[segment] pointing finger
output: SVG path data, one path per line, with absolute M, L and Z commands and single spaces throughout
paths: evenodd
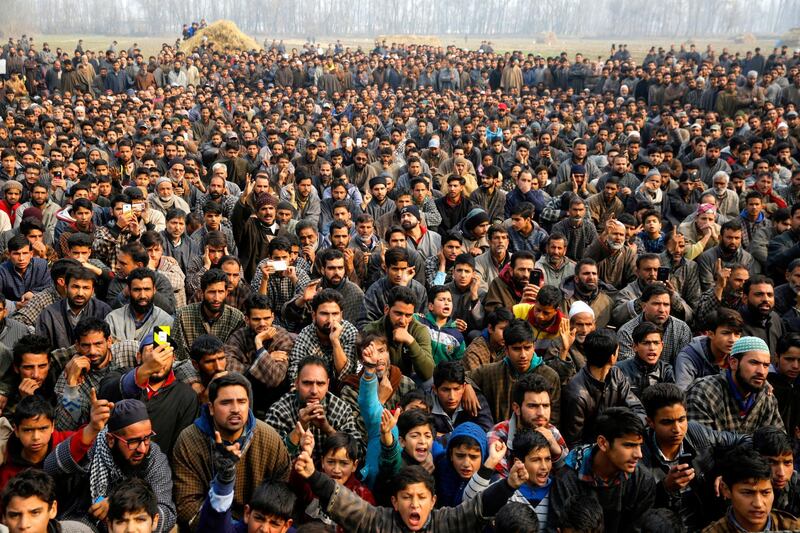
M 90 397 L 91 403 L 96 404 L 98 400 L 97 399 L 96 389 L 93 387 L 92 386 L 90 393 Z
M 215 438 L 215 443 L 218 444 L 222 444 L 222 441 L 220 433 L 217 431 L 214 432 Z

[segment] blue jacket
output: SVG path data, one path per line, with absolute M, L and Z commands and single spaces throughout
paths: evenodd
M 32 258 L 31 262 L 25 272 L 24 276 L 20 276 L 15 270 L 10 260 L 7 260 L 0 265 L 0 290 L 7 300 L 15 302 L 19 301 L 24 293 L 29 292 L 35 293 L 40 292 L 51 286 L 51 280 L 47 260 L 39 258 Z
M 466 422 L 457 426 L 451 434 L 448 443 L 446 452 L 437 459 L 435 471 L 437 504 L 442 507 L 455 507 L 462 502 L 464 490 L 470 479 L 463 479 L 455 470 L 450 459 L 450 454 L 453 442 L 462 436 L 469 437 L 475 440 L 481 448 L 481 466 L 488 456 L 488 441 L 486 433 L 481 427 L 472 422 Z
M 506 195 L 506 202 L 504 212 L 505 219 L 511 218 L 511 212 L 515 206 L 522 202 L 528 202 L 533 204 L 535 208 L 535 212 L 534 217 L 537 218 L 541 214 L 550 198 L 541 190 L 532 190 L 527 193 L 523 193 L 516 187 Z
M 531 251 L 535 256 L 537 261 L 544 251 L 543 248 L 544 243 L 548 237 L 548 233 L 534 222 L 532 232 L 526 237 L 513 228 L 509 228 L 508 232 L 509 240 L 509 250 L 513 253 L 519 252 L 525 250 Z
M 372 489 L 378 476 L 380 453 L 381 455 L 380 429 L 383 406 L 378 397 L 378 381 L 373 373 L 368 374 L 366 370 L 360 379 L 358 400 L 360 413 L 364 421 L 367 434 L 367 446 L 364 465 L 360 472 L 362 481 L 368 488 Z M 398 431 L 395 426 L 392 431 L 396 443 L 398 438 Z

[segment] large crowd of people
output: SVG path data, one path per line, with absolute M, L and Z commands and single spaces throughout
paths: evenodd
M 2 46 L 8 74 L 0 79 L 0 518 L 10 532 L 318 532 L 460 531 L 612 533 L 800 531 L 800 483 L 794 463 L 800 436 L 800 50 L 736 53 L 684 46 L 651 50 L 640 63 L 620 44 L 604 60 L 496 51 L 485 41 L 478 50 L 376 42 L 373 50 L 266 42 L 263 50 L 233 51 L 206 39 L 188 53 L 167 45 L 148 58 L 137 48 L 54 50 L 25 35 Z

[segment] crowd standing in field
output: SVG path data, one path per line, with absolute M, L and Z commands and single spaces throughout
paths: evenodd
M 793 465 L 800 438 L 800 49 L 735 54 L 691 47 L 651 50 L 640 63 L 620 44 L 604 60 L 495 51 L 485 41 L 478 50 L 378 43 L 369 51 L 336 45 L 293 49 L 273 40 L 261 51 L 226 51 L 207 39 L 187 53 L 167 45 L 148 58 L 137 48 L 55 50 L 24 35 L 1 48 L 8 73 L 0 82 L 0 514 L 12 533 L 78 532 L 495 531 L 504 532 L 729 532 L 800 530 L 800 481 Z M 206 23 L 183 27 L 185 40 Z

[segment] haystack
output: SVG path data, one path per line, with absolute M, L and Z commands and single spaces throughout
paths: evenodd
M 734 39 L 734 42 L 738 44 L 752 45 L 756 44 L 757 40 L 755 36 L 751 33 L 738 34 Z
M 442 40 L 438 37 L 431 35 L 397 34 L 395 35 L 380 35 L 374 40 L 382 42 L 384 41 L 390 45 L 391 43 L 425 45 L 439 47 L 443 46 Z
M 242 50 L 247 51 L 255 49 L 258 50 L 262 48 L 256 40 L 242 32 L 234 22 L 227 20 L 219 20 L 200 30 L 191 38 L 181 44 L 181 50 L 185 52 L 190 52 L 201 45 L 204 36 L 208 37 L 208 41 L 214 43 L 215 49 L 220 50 Z
M 534 42 L 540 44 L 544 44 L 548 46 L 552 46 L 558 43 L 558 39 L 556 35 L 553 31 L 548 31 L 544 32 L 540 32 L 536 34 Z

